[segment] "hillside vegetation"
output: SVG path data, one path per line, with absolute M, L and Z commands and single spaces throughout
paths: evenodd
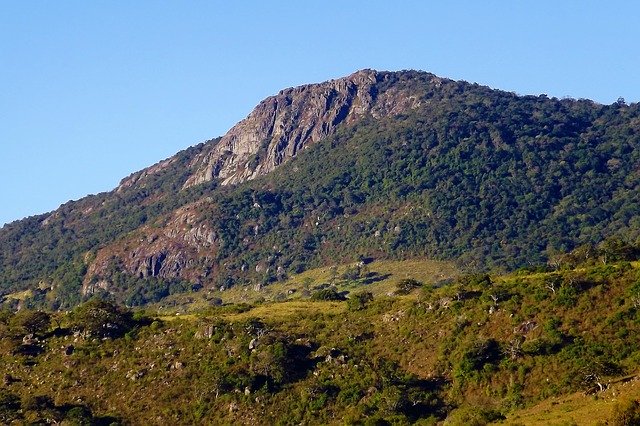
M 412 277 L 410 270 L 396 280 L 392 295 L 353 291 L 345 301 L 334 287 L 322 288 L 303 300 L 225 305 L 183 315 L 157 315 L 150 311 L 131 312 L 95 298 L 67 314 L 22 310 L 16 314 L 5 311 L 0 320 L 0 371 L 5 381 L 0 396 L 0 421 L 35 422 L 59 421 L 101 424 L 409 424 L 485 424 L 506 419 L 509 424 L 532 424 L 561 418 L 576 424 L 623 424 L 620 419 L 639 415 L 635 379 L 640 363 L 637 335 L 640 331 L 640 264 L 618 259 L 636 251 L 610 243 L 619 250 L 587 254 L 581 251 L 559 257 L 556 270 L 522 271 L 508 275 L 465 275 L 443 286 L 427 285 Z
M 145 305 L 197 289 L 209 291 L 286 282 L 287 278 L 306 270 L 369 259 L 395 260 L 422 257 L 456 262 L 462 271 L 512 270 L 522 266 L 544 264 L 552 257 L 584 244 L 597 245 L 609 236 L 623 236 L 628 243 L 636 243 L 640 234 L 640 105 L 621 102 L 606 106 L 591 101 L 517 95 L 472 84 L 438 78 L 428 73 L 406 71 L 388 74 L 370 87 L 371 93 L 411 93 L 412 108 L 382 116 L 364 115 L 359 120 L 337 126 L 334 133 L 308 146 L 264 176 L 236 185 L 222 186 L 215 180 L 182 189 L 191 172 L 190 165 L 218 143 L 219 139 L 191 148 L 125 180 L 117 190 L 65 204 L 51 215 L 29 218 L 0 228 L 0 294 L 7 295 L 30 290 L 21 305 L 58 309 L 71 307 L 102 291 L 129 305 Z

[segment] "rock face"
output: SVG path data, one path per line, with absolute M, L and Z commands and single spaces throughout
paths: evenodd
M 197 210 L 203 203 L 196 203 L 176 210 L 163 228 L 141 227 L 127 245 L 122 245 L 118 242 L 99 250 L 94 261 L 89 266 L 82 290 L 83 295 L 92 294 L 100 290 L 109 291 L 111 284 L 108 280 L 108 270 L 114 262 L 128 274 L 141 278 L 157 277 L 164 278 L 181 278 L 195 282 L 205 279 L 211 270 L 201 262 L 197 263 L 196 260 L 214 254 L 217 240 L 215 233 L 205 224 L 197 223 Z
M 393 73 L 370 70 L 361 70 L 347 77 L 318 84 L 306 85 L 284 90 L 260 103 L 248 117 L 237 124 L 217 143 L 194 158 L 190 166 L 194 170 L 183 186 L 188 187 L 217 178 L 225 185 L 242 182 L 267 174 L 282 163 L 295 156 L 301 149 L 334 133 L 339 125 L 354 123 L 369 114 L 374 118 L 403 112 L 421 105 L 410 93 L 402 93 L 402 87 L 393 86 L 390 90 L 383 89 L 385 81 L 393 77 Z

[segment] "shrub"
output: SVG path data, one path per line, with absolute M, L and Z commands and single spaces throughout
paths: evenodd
M 93 417 L 91 411 L 87 407 L 81 406 L 77 406 L 72 408 L 67 412 L 65 417 L 65 421 L 72 425 L 88 425 L 92 424 Z
M 311 296 L 311 300 L 316 301 L 341 301 L 345 300 L 345 296 L 344 296 L 332 288 L 328 288 L 330 289 L 325 289 L 318 291 Z
M 474 288 L 486 289 L 490 288 L 493 283 L 488 274 L 476 273 L 478 274 L 471 274 L 461 277 L 458 281 L 463 284 L 469 287 Z
M 19 396 L 9 392 L 6 390 L 0 389 L 0 422 L 8 424 L 17 419 L 21 417 L 19 410 L 21 406 L 20 400 Z
M 347 302 L 348 309 L 351 311 L 356 311 L 364 309 L 369 302 L 373 301 L 373 294 L 370 292 L 363 292 L 351 296 Z
M 399 281 L 396 285 L 396 289 L 395 294 L 398 295 L 406 295 L 410 293 L 415 289 L 420 287 L 424 284 L 414 279 L 410 278 L 406 278 Z
M 361 269 L 359 266 L 355 265 L 356 266 L 349 266 L 341 276 L 342 279 L 351 281 L 356 280 L 361 277 Z
M 492 409 L 477 407 L 461 407 L 451 412 L 444 423 L 446 425 L 482 426 L 505 419 L 504 415 L 498 411 Z
M 51 319 L 49 314 L 41 311 L 23 310 L 14 316 L 12 320 L 13 325 L 21 328 L 28 333 L 38 333 L 46 331 L 50 324 Z
M 487 364 L 494 363 L 500 359 L 501 355 L 500 347 L 497 341 L 493 339 L 488 339 L 484 340 L 476 340 L 464 350 L 462 357 L 457 369 L 457 376 L 467 376 L 482 369 Z
M 73 321 L 73 328 L 78 331 L 99 337 L 119 337 L 123 335 L 132 328 L 135 323 L 133 319 L 131 311 L 125 310 L 114 304 L 103 300 L 94 299 L 76 308 L 72 315 Z

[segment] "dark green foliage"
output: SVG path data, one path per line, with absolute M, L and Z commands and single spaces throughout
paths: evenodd
M 42 333 L 48 330 L 51 320 L 50 314 L 42 311 L 22 310 L 12 318 L 12 324 L 17 327 L 22 329 L 26 333 Z
M 160 172 L 146 177 L 137 185 L 125 186 L 119 191 L 88 196 L 78 201 L 65 203 L 54 214 L 35 216 L 9 224 L 0 229 L 0 282 L 2 286 L 0 293 L 34 287 L 42 280 L 52 283 L 56 289 L 52 308 L 71 307 L 80 302 L 80 291 L 86 268 L 85 260 L 90 260 L 96 249 L 152 220 L 202 196 L 203 192 L 212 187 L 180 191 L 189 171 L 186 165 L 192 157 L 202 150 L 204 143 L 176 154 L 174 162 Z
M 410 293 L 415 289 L 420 288 L 423 284 L 415 279 L 409 278 L 399 280 L 396 286 L 395 294 L 400 295 L 406 295 Z
M 125 322 L 131 328 L 123 339 L 98 339 L 99 334 L 74 336 L 71 350 L 69 334 L 81 316 L 100 310 L 127 316 L 125 311 L 93 301 L 70 314 L 60 313 L 61 330 L 39 338 L 42 353 L 25 356 L 14 352 L 10 339 L 0 339 L 0 374 L 7 388 L 0 390 L 0 423 L 75 422 L 79 424 L 108 424 L 119 419 L 95 416 L 107 408 L 122 417 L 123 423 L 206 424 L 267 424 L 459 424 L 481 425 L 502 420 L 503 414 L 554 397 L 544 405 L 551 410 L 567 409 L 562 400 L 575 404 L 579 399 L 561 397 L 579 391 L 596 394 L 585 398 L 601 398 L 601 391 L 610 383 L 620 401 L 625 401 L 625 392 L 635 392 L 632 381 L 640 364 L 638 309 L 629 295 L 635 294 L 638 278 L 636 266 L 621 262 L 594 265 L 542 274 L 494 276 L 490 287 L 481 292 L 469 285 L 464 295 L 453 301 L 454 293 L 463 294 L 458 283 L 405 297 L 381 296 L 372 300 L 368 293 L 353 293 L 345 304 L 314 302 L 300 310 L 301 301 L 206 308 L 206 312 L 152 319 L 149 312 L 138 311 Z M 536 292 L 552 281 L 560 286 L 571 284 L 576 289 L 571 306 L 557 303 L 558 295 L 546 289 L 549 297 L 537 301 Z M 623 403 L 615 411 L 616 424 L 634 424 L 638 410 L 636 402 Z M 488 312 L 485 294 L 499 295 L 492 314 Z M 13 324 L 14 314 L 5 314 L 0 325 Z
M 478 426 L 483 426 L 506 419 L 505 416 L 500 412 L 496 410 L 477 406 L 471 407 L 467 406 L 453 411 L 451 415 L 447 417 L 447 424 L 453 425 Z
M 462 284 L 473 289 L 479 289 L 484 290 L 489 289 L 492 285 L 492 280 L 488 274 L 471 274 L 461 277 L 458 281 Z
M 71 408 L 67 413 L 66 412 L 65 421 L 75 426 L 86 425 L 92 425 L 92 415 L 90 410 L 87 407 L 81 406 Z
M 0 389 L 0 420 L 5 424 L 13 424 L 13 422 L 18 422 L 18 424 L 48 424 L 52 423 L 69 425 L 73 426 L 104 425 L 115 425 L 119 424 L 116 418 L 112 417 L 106 417 L 94 416 L 89 408 L 84 405 L 56 405 L 51 397 L 47 395 L 27 395 L 21 399 L 16 395 Z
M 271 283 L 289 273 L 359 257 L 400 258 L 415 256 L 457 260 L 468 269 L 511 268 L 539 264 L 581 246 L 595 246 L 610 236 L 622 236 L 600 244 L 599 256 L 605 262 L 637 258 L 640 233 L 640 177 L 635 169 L 640 160 L 640 104 L 600 105 L 587 100 L 560 100 L 543 96 L 520 96 L 467 83 L 435 78 L 432 74 L 409 71 L 389 74 L 374 88 L 377 93 L 398 88 L 409 89 L 420 105 L 406 114 L 377 119 L 368 116 L 305 150 L 267 176 L 235 186 L 220 187 L 214 182 L 181 190 L 192 169 L 188 164 L 217 140 L 182 151 L 156 173 L 132 175 L 117 191 L 90 196 L 64 205 L 51 216 L 41 215 L 10 224 L 0 229 L 0 281 L 2 294 L 35 287 L 42 281 L 54 287 L 50 294 L 38 293 L 30 303 L 57 309 L 76 305 L 87 268 L 101 248 L 115 241 L 127 241 L 140 226 L 162 227 L 177 208 L 196 201 L 203 202 L 193 225 L 205 224 L 215 231 L 217 247 L 194 261 L 203 270 L 225 271 L 211 276 L 208 284 L 233 285 L 252 282 Z M 183 282 L 123 279 L 115 297 L 132 304 L 149 303 L 186 288 Z M 587 250 L 567 260 L 566 264 L 594 259 Z M 268 273 L 242 266 L 268 262 Z M 569 288 L 558 303 L 565 306 L 574 299 Z M 265 155 L 265 145 L 256 152 L 252 167 Z M 356 280 L 356 270 L 350 269 L 343 279 Z
M 4 389 L 0 389 L 0 421 L 6 424 L 10 424 L 11 422 L 20 418 L 21 416 L 18 411 L 21 405 L 20 401 L 20 397 Z
M 469 376 L 474 372 L 481 370 L 486 364 L 494 363 L 498 361 L 502 356 L 498 342 L 492 339 L 491 339 L 473 341 L 464 351 L 457 368 L 456 374 L 465 377 Z
M 98 299 L 93 299 L 76 308 L 73 313 L 73 328 L 83 333 L 99 337 L 108 337 L 113 338 L 122 336 L 134 326 L 134 322 L 130 311 L 125 310 L 110 302 Z
M 342 301 L 346 299 L 346 297 L 333 288 L 329 288 L 327 289 L 323 289 L 316 292 L 311 296 L 311 300 L 318 301 Z
M 619 237 L 616 236 L 607 238 L 600 244 L 599 249 L 600 254 L 604 263 L 611 262 L 628 261 L 637 259 L 640 255 L 640 247 L 632 244 Z
M 356 280 L 360 278 L 362 274 L 362 269 L 360 266 L 356 265 L 354 266 L 350 266 L 342 273 L 341 278 L 341 279 L 351 281 Z
M 640 403 L 636 400 L 630 400 L 618 403 L 614 406 L 614 410 L 611 422 L 611 426 L 634 426 L 640 424 Z
M 169 295 L 191 291 L 192 287 L 191 283 L 177 279 L 163 279 L 155 277 L 149 277 L 144 279 L 133 279 L 134 284 L 130 285 L 126 285 L 122 288 L 127 288 L 125 303 L 129 306 L 141 306 L 150 303 L 158 302 Z M 124 273 L 120 276 L 126 276 Z
M 367 304 L 373 301 L 373 294 L 367 291 L 356 294 L 350 295 L 347 301 L 347 305 L 349 310 L 354 311 L 361 310 L 366 308 Z

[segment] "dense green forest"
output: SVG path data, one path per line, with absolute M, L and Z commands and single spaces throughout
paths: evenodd
M 618 236 L 634 244 L 640 235 L 640 105 L 621 102 L 603 106 L 592 101 L 517 95 L 473 84 L 440 79 L 436 85 L 431 74 L 407 71 L 395 73 L 375 89 L 381 92 L 399 86 L 410 87 L 422 104 L 406 114 L 378 118 L 368 117 L 340 128 L 336 134 L 312 145 L 265 177 L 237 185 L 221 187 L 214 181 L 182 190 L 192 159 L 217 139 L 181 152 L 160 172 L 143 176 L 132 185 L 65 204 L 50 216 L 38 216 L 9 224 L 0 230 L 0 292 L 5 294 L 40 287 L 45 289 L 31 299 L 33 304 L 67 308 L 81 301 L 80 288 L 84 280 L 108 280 L 117 299 L 132 304 L 146 304 L 197 284 L 207 288 L 254 284 L 266 285 L 309 268 L 330 265 L 338 260 L 395 259 L 415 257 L 454 260 L 466 271 L 505 270 L 546 263 L 550 257 L 583 245 L 597 246 L 607 237 Z M 139 276 L 122 266 L 127 255 L 121 247 L 136 247 L 147 235 L 167 230 L 177 208 L 191 205 L 199 213 L 192 226 L 204 225 L 212 229 L 217 239 L 213 247 L 193 249 L 187 268 L 170 276 Z M 85 276 L 99 252 L 114 260 L 97 275 Z

